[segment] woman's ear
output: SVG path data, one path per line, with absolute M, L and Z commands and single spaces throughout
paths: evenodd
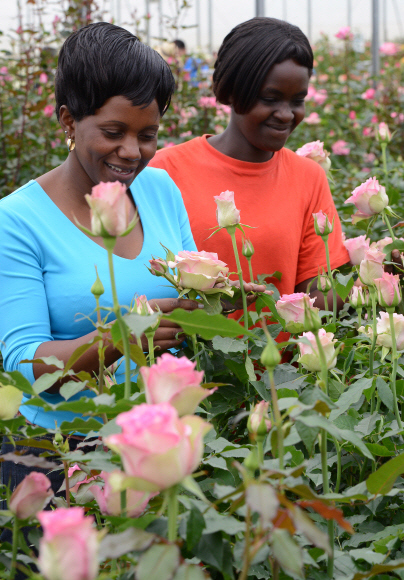
M 75 122 L 66 105 L 62 105 L 59 110 L 59 121 L 62 128 L 65 133 L 70 137 L 74 137 L 75 126 Z

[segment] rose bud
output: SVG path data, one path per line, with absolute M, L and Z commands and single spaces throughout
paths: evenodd
M 389 200 L 384 187 L 380 185 L 376 177 L 370 178 L 352 191 L 352 196 L 343 203 L 348 204 L 353 203 L 359 211 L 352 216 L 352 223 L 354 224 L 363 219 L 366 219 L 383 211 L 384 208 L 388 206 Z
M 9 503 L 9 509 L 19 519 L 25 519 L 36 516 L 37 512 L 40 512 L 49 502 L 53 498 L 54 494 L 51 488 L 51 482 L 43 473 L 37 472 L 30 472 L 16 488 L 11 496 Z
M 383 265 L 383 261 L 385 257 L 385 254 L 375 249 L 370 249 L 365 252 L 365 257 L 362 261 L 360 265 L 359 273 L 360 279 L 363 284 L 370 285 L 374 285 L 374 280 L 382 277 L 384 272 Z
M 247 259 L 251 258 L 254 254 L 254 248 L 250 239 L 244 238 L 243 237 L 242 248 L 242 255 L 246 257 Z
M 214 199 L 217 205 L 217 209 L 216 214 L 218 225 L 221 227 L 226 227 L 239 224 L 240 222 L 240 211 L 236 208 L 234 200 L 234 192 L 228 191 L 223 192 L 218 196 L 214 196 Z
M 359 265 L 365 256 L 365 252 L 369 249 L 370 245 L 369 239 L 367 239 L 365 235 L 362 235 L 357 237 L 349 239 L 344 239 L 343 243 L 349 254 L 351 265 Z
M 327 174 L 331 166 L 330 153 L 324 150 L 324 143 L 318 140 L 317 141 L 308 143 L 303 146 L 296 151 L 297 155 L 308 158 L 314 161 L 320 165 L 324 170 Z
M 312 332 L 307 332 L 302 335 L 309 340 L 310 345 L 303 343 L 298 344 L 301 356 L 298 360 L 306 369 L 312 372 L 319 371 L 321 370 L 321 361 L 315 336 Z M 318 331 L 318 336 L 324 351 L 328 370 L 334 368 L 336 364 L 336 352 L 334 346 L 335 340 L 333 340 L 334 334 L 332 333 L 327 333 L 323 328 Z
M 92 188 L 92 195 L 85 194 L 86 200 L 91 209 L 91 231 L 93 236 L 113 237 L 120 236 L 125 233 L 130 225 L 129 221 L 130 211 L 130 203 L 129 198 L 126 192 L 126 186 L 118 181 L 114 182 L 102 182 Z
M 376 287 L 378 295 L 378 299 L 380 306 L 387 308 L 397 306 L 401 302 L 402 296 L 400 284 L 399 279 L 399 275 L 395 275 L 384 272 L 381 278 L 375 279 L 374 283 Z
M 165 274 L 168 270 L 168 266 L 165 261 L 160 258 L 154 258 L 156 259 L 149 260 L 151 273 L 156 276 L 161 276 Z
M 250 434 L 254 436 L 264 436 L 270 431 L 271 427 L 271 422 L 268 415 L 268 409 L 269 403 L 265 401 L 261 401 L 251 410 L 248 420 L 247 427 Z
M 314 219 L 314 228 L 317 235 L 326 237 L 333 231 L 333 227 L 334 219 L 332 225 L 330 222 L 327 215 L 320 211 L 312 214 Z
M 376 137 L 377 141 L 382 142 L 388 143 L 392 140 L 392 136 L 388 126 L 385 122 L 381 122 L 376 129 Z

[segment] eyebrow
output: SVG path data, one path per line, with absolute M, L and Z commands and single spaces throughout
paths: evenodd
M 261 91 L 262 96 L 264 94 L 270 93 L 282 96 L 283 93 L 275 88 L 267 87 Z M 295 97 L 301 96 L 305 97 L 307 94 L 307 90 L 304 90 L 292 96 L 296 96 Z
M 100 124 L 117 124 L 122 126 L 123 127 L 127 127 L 127 124 L 124 122 L 116 120 L 106 120 L 108 121 L 104 121 Z M 158 129 L 159 128 L 159 124 L 153 124 L 143 128 L 145 129 L 149 129 L 154 128 Z

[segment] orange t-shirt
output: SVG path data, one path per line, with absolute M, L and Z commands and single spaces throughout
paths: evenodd
M 216 252 L 221 260 L 227 263 L 232 273 L 237 270 L 230 237 L 225 229 L 207 239 L 217 225 L 215 196 L 226 190 L 234 191 L 235 204 L 240 211 L 241 223 L 254 227 L 254 229 L 245 228 L 246 236 L 250 238 L 255 250 L 252 262 L 254 276 L 280 271 L 282 275 L 281 281 L 271 278 L 281 294 L 293 294 L 296 285 L 317 275 L 319 266 L 326 268 L 326 258 L 323 240 L 315 232 L 312 214 L 322 210 L 332 220 L 335 215 L 334 230 L 329 237 L 330 261 L 333 269 L 349 262 L 349 255 L 342 243 L 341 226 L 324 171 L 316 162 L 299 156 L 285 148 L 275 153 L 272 159 L 263 163 L 254 163 L 237 160 L 222 154 L 209 144 L 208 135 L 159 151 L 148 165 L 165 169 L 181 191 L 198 251 Z M 241 232 L 235 231 L 245 280 L 249 280 L 247 260 L 241 254 Z

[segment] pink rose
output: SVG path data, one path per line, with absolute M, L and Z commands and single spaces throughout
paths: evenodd
M 382 239 L 372 243 L 370 247 L 373 248 L 375 248 L 380 251 L 385 253 L 386 254 L 384 251 L 385 246 L 391 244 L 393 241 L 391 237 L 386 237 Z
M 317 91 L 316 91 L 313 97 L 313 100 L 319 105 L 323 105 L 327 98 L 327 92 L 325 89 L 321 89 Z
M 362 132 L 363 136 L 370 136 L 372 133 L 372 129 L 368 127 L 364 127 Z
M 395 43 L 391 42 L 384 42 L 381 46 L 380 44 L 379 50 L 382 54 L 387 55 L 395 55 L 399 50 L 399 48 Z
M 276 304 L 277 313 L 286 321 L 286 328 L 289 332 L 296 333 L 304 331 L 305 310 L 309 309 L 313 310 L 317 313 L 320 309 L 313 307 L 314 302 L 317 298 L 310 298 L 308 294 L 301 292 L 303 293 L 296 293 L 288 295 L 282 295 Z
M 373 100 L 376 94 L 376 90 L 373 88 L 368 88 L 363 94 L 362 92 L 361 98 L 365 100 Z
M 122 235 L 128 228 L 129 224 L 130 206 L 130 202 L 126 192 L 126 186 L 118 181 L 114 182 L 102 182 L 93 187 L 91 195 L 86 194 L 85 197 L 91 209 L 91 228 L 93 236 L 113 237 Z
M 47 505 L 54 495 L 51 486 L 51 482 L 43 473 L 37 472 L 30 472 L 16 488 L 10 498 L 9 505 L 10 511 L 20 519 L 25 519 L 33 517 Z
M 369 239 L 366 238 L 366 235 L 362 235 L 357 237 L 349 239 L 346 239 L 343 243 L 349 254 L 351 265 L 359 265 L 365 256 L 365 252 L 370 248 Z
M 211 429 L 210 425 L 197 416 L 188 415 L 179 419 L 176 409 L 166 402 L 155 405 L 141 404 L 134 407 L 129 411 L 118 415 L 116 422 L 122 429 L 122 433 L 110 435 L 104 439 L 105 444 L 121 455 L 124 468 L 126 474 L 140 479 L 145 484 L 150 486 L 150 491 L 164 490 L 180 482 L 197 468 L 203 456 L 203 436 Z
M 145 295 L 141 295 L 141 296 L 136 297 L 134 306 L 133 311 L 140 315 L 147 316 L 155 313 L 151 307 Z
M 383 265 L 383 261 L 386 255 L 376 249 L 371 248 L 365 252 L 365 256 L 360 265 L 359 275 L 361 280 L 363 284 L 370 285 L 374 285 L 374 280 L 382 277 L 384 272 Z
M 352 216 L 352 223 L 354 224 L 363 219 L 367 219 L 373 215 L 380 213 L 388 204 L 389 200 L 384 187 L 380 185 L 376 177 L 372 177 L 353 190 L 352 195 L 343 203 L 347 204 L 352 203 L 359 211 Z
M 248 423 L 248 429 L 249 433 L 255 436 L 259 435 L 263 436 L 270 431 L 271 427 L 271 421 L 269 420 L 268 411 L 269 403 L 265 401 L 259 401 L 250 412 Z
M 314 125 L 322 123 L 319 115 L 317 112 L 311 112 L 308 117 L 304 118 L 304 121 L 308 124 Z
M 48 580 L 93 580 L 97 577 L 99 568 L 98 557 L 99 540 L 97 531 L 93 526 L 93 518 L 84 515 L 84 509 L 80 507 L 60 508 L 53 511 L 45 511 L 38 513 L 38 518 L 43 528 L 44 534 L 40 541 L 38 566 L 42 575 Z
M 318 163 L 325 171 L 327 173 L 330 168 L 331 164 L 329 157 L 330 154 L 324 148 L 324 143 L 318 140 L 314 142 L 307 143 L 297 150 L 296 154 L 302 157 L 306 157 Z
M 356 112 L 352 110 L 352 111 L 349 112 L 349 115 L 348 115 L 351 120 L 355 120 L 356 118 Z
M 349 26 L 345 26 L 347 27 L 342 27 L 335 35 L 336 38 L 344 40 L 348 40 L 353 38 L 353 35 Z
M 179 416 L 187 415 L 194 413 L 196 408 L 203 399 L 214 393 L 216 389 L 209 390 L 201 387 L 204 372 L 195 370 L 196 363 L 191 361 L 185 357 L 178 358 L 168 353 L 164 353 L 152 367 L 141 367 L 140 372 L 145 386 L 146 402 L 150 404 L 168 403 L 174 407 L 177 411 Z
M 389 316 L 388 312 L 380 312 L 377 321 L 377 344 L 388 348 L 392 348 L 392 343 L 391 330 Z M 400 351 L 404 350 L 404 315 L 393 313 L 393 319 L 397 350 Z
M 110 472 L 101 472 L 100 477 L 104 480 L 104 484 L 101 489 L 97 484 L 89 488 L 89 492 L 93 495 L 99 506 L 102 514 L 113 516 L 119 516 L 121 513 L 121 495 L 120 491 L 114 491 L 113 487 L 111 484 L 111 479 L 126 478 L 126 475 L 118 470 Z M 126 494 L 126 515 L 129 517 L 139 517 L 144 511 L 149 501 L 155 494 L 151 494 L 146 492 L 127 489 Z
M 307 332 L 302 335 L 309 340 L 310 345 L 303 343 L 298 344 L 301 356 L 298 360 L 305 368 L 311 372 L 321 371 L 321 365 L 320 356 L 315 336 L 312 332 Z M 325 331 L 322 327 L 318 332 L 318 334 L 325 356 L 328 370 L 334 368 L 336 364 L 336 354 L 334 346 L 335 340 L 333 340 L 334 334 Z
M 374 280 L 375 285 L 378 293 L 378 298 L 379 304 L 383 307 L 388 307 L 397 306 L 401 301 L 401 289 L 399 279 L 399 275 L 395 275 L 384 272 L 383 273 L 382 277 Z
M 180 251 L 175 257 L 175 262 L 168 262 L 168 266 L 173 269 L 177 267 L 178 275 L 177 282 L 181 288 L 190 288 L 201 291 L 205 293 L 214 293 L 220 291 L 232 295 L 233 293 L 229 285 L 227 274 L 229 269 L 225 263 L 219 260 L 217 254 L 203 251 L 199 252 L 191 251 Z
M 45 116 L 51 118 L 54 113 L 54 106 L 49 104 L 50 105 L 46 105 L 43 110 L 43 113 Z
M 356 309 L 361 308 L 368 305 L 369 301 L 369 294 L 365 289 L 358 286 L 353 286 L 349 296 L 349 301 L 351 305 Z
M 154 258 L 151 260 L 149 260 L 151 273 L 154 275 L 159 276 L 164 275 L 168 270 L 168 266 L 166 262 L 160 258 Z
M 39 82 L 43 84 L 46 84 L 48 81 L 48 75 L 47 77 L 46 73 L 41 73 L 39 77 Z
M 336 155 L 349 155 L 350 153 L 350 148 L 348 145 L 348 143 L 343 140 L 337 140 L 332 146 L 332 152 Z
M 321 211 L 312 214 L 314 219 L 314 227 L 317 235 L 327 235 L 333 232 L 333 224 L 329 220 L 327 215 Z
M 388 126 L 385 122 L 380 122 L 376 131 L 376 137 L 378 141 L 387 143 L 391 141 L 392 137 L 391 133 Z
M 96 476 L 88 477 L 87 473 L 81 470 L 81 468 L 76 464 L 68 469 L 69 487 L 70 492 L 74 494 L 78 492 L 80 485 L 96 480 Z
M 216 214 L 218 225 L 221 227 L 226 227 L 240 223 L 240 211 L 236 207 L 234 200 L 234 192 L 228 191 L 223 192 L 218 196 L 214 196 L 214 199 L 217 205 L 217 209 Z

